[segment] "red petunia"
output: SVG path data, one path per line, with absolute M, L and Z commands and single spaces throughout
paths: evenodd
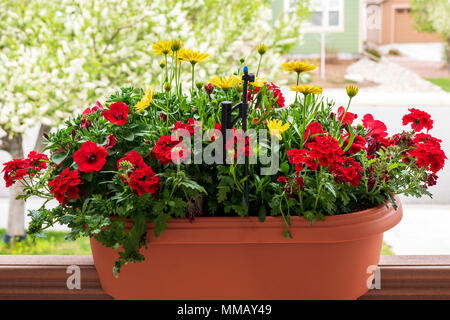
M 353 113 L 349 112 L 345 113 L 345 108 L 341 106 L 338 109 L 337 114 L 338 120 L 343 122 L 341 123 L 351 125 L 353 122 L 357 117 L 357 115 Z M 345 118 L 344 116 L 345 114 Z
M 117 141 L 116 140 L 115 136 L 111 134 L 110 134 L 107 139 L 107 142 L 105 146 L 104 146 L 106 149 L 110 149 L 115 146 Z
M 150 166 L 146 166 L 146 167 L 136 170 L 130 175 L 130 179 L 129 184 L 132 190 L 136 192 L 140 196 L 145 193 L 149 193 L 155 195 L 160 187 L 159 182 L 160 178 L 157 176 L 155 174 Z
M 312 140 L 314 140 L 315 136 L 325 133 L 327 132 L 322 128 L 322 127 L 320 123 L 316 121 L 309 124 L 306 128 L 304 134 L 304 141 L 307 141 L 309 137 Z
M 128 152 L 125 157 L 120 158 L 117 162 L 117 168 L 120 169 L 120 162 L 125 161 L 127 161 L 131 163 L 133 167 L 133 170 L 140 169 L 147 167 L 141 155 L 137 152 L 133 150 L 129 152 Z
M 388 136 L 388 133 L 386 132 L 387 128 L 385 124 L 381 121 L 377 120 L 374 120 L 373 116 L 370 114 L 366 114 L 363 118 L 363 123 L 364 127 L 368 130 L 368 134 L 378 140 L 380 140 Z
M 363 149 L 365 149 L 366 141 L 363 137 L 356 135 L 350 147 L 347 151 L 351 154 L 353 154 L 357 153 Z M 343 146 L 344 150 L 346 148 L 350 141 L 350 135 L 349 133 L 345 135 L 344 136 L 345 140 Z
M 118 125 L 123 125 L 127 122 L 127 118 L 129 111 L 129 107 L 125 104 L 124 103 L 119 101 L 114 103 L 110 105 L 109 109 L 103 112 L 103 117 L 112 123 Z
M 411 128 L 416 131 L 421 131 L 424 127 L 428 131 L 432 129 L 433 127 L 433 121 L 428 113 L 425 112 L 414 108 L 409 108 L 410 113 L 405 115 L 402 119 L 403 126 L 408 124 L 411 123 Z
M 75 170 L 71 171 L 67 167 L 59 176 L 49 182 L 48 184 L 51 188 L 51 192 L 57 201 L 64 207 L 69 200 L 70 199 L 74 199 L 78 198 L 79 194 L 79 190 L 78 186 L 83 182 L 79 177 L 79 172 Z
M 81 148 L 74 153 L 73 157 L 74 161 L 78 164 L 78 170 L 88 173 L 101 170 L 106 162 L 106 158 L 108 154 L 107 150 L 103 147 L 99 146 L 95 143 L 90 141 L 87 141 L 82 144 Z

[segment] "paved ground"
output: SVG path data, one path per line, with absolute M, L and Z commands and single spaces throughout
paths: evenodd
M 403 55 L 408 56 L 416 60 L 427 61 L 432 61 L 439 62 L 443 60 L 443 43 L 437 42 L 435 43 L 402 43 L 385 45 L 378 47 L 381 53 L 386 54 L 388 53 L 390 49 L 397 49 Z

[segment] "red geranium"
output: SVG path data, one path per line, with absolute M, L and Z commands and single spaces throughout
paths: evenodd
M 125 161 L 127 161 L 131 163 L 133 167 L 133 170 L 140 169 L 147 167 L 141 155 L 137 152 L 133 150 L 129 152 L 128 152 L 125 157 L 123 157 L 117 161 L 117 168 L 120 169 L 120 162 Z
M 385 138 L 388 134 L 386 131 L 387 129 L 386 125 L 381 121 L 377 120 L 374 120 L 373 116 L 370 114 L 366 114 L 363 118 L 363 123 L 364 127 L 368 130 L 368 134 L 378 140 Z
M 306 128 L 304 134 L 304 141 L 308 140 L 308 138 L 311 138 L 313 141 L 317 134 L 318 135 L 325 133 L 326 133 L 325 129 L 324 131 L 320 123 L 316 121 L 309 124 Z
M 433 121 L 428 113 L 425 112 L 414 108 L 409 108 L 410 113 L 405 115 L 402 119 L 403 126 L 404 125 L 408 125 L 406 124 L 411 123 L 411 128 L 416 131 L 421 131 L 424 127 L 428 131 L 433 128 Z
M 345 108 L 341 106 L 338 109 L 337 114 L 338 120 L 343 122 L 341 123 L 351 125 L 353 122 L 357 117 L 357 115 L 353 113 L 349 112 L 345 113 Z M 345 114 L 345 119 L 344 117 Z
M 129 107 L 125 104 L 124 103 L 119 101 L 114 103 L 110 105 L 109 109 L 103 112 L 103 117 L 112 123 L 118 125 L 123 125 L 127 122 L 127 118 L 129 111 Z
M 51 188 L 51 192 L 59 203 L 64 207 L 69 200 L 70 199 L 76 199 L 79 195 L 79 190 L 78 186 L 83 182 L 79 177 L 79 172 L 75 170 L 71 171 L 67 167 L 59 176 L 49 182 L 48 184 Z
M 349 149 L 347 150 L 350 154 L 354 154 L 359 152 L 360 150 L 365 149 L 366 141 L 363 137 L 356 135 L 354 138 L 353 142 Z M 344 150 L 346 148 L 350 141 L 350 135 L 349 133 L 345 135 L 344 136 L 345 140 L 343 146 Z
M 81 148 L 74 153 L 73 157 L 74 161 L 78 164 L 78 170 L 88 173 L 101 170 L 106 162 L 106 158 L 108 154 L 107 150 L 103 147 L 99 146 L 95 143 L 90 141 L 87 141 L 82 144 Z
M 159 188 L 159 181 L 161 179 L 157 176 L 155 174 L 150 166 L 145 166 L 144 168 L 138 169 L 131 173 L 130 178 L 129 184 L 132 190 L 136 192 L 140 196 L 145 193 L 149 193 L 155 195 Z

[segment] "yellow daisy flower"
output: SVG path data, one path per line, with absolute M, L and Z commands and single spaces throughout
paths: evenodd
M 346 91 L 349 98 L 352 98 L 357 95 L 357 94 L 359 90 L 360 89 L 356 86 L 351 85 L 347 85 L 346 87 Z
M 299 74 L 303 72 L 308 72 L 316 69 L 317 68 L 315 65 L 311 64 L 307 61 L 303 61 L 297 60 L 299 61 L 295 61 L 287 62 L 283 63 L 282 66 L 284 68 L 283 71 L 290 72 L 295 72 Z
M 256 77 L 254 82 L 249 82 L 249 84 L 255 87 L 263 87 L 264 85 L 267 81 L 265 78 L 257 77 Z M 238 86 L 241 87 L 242 87 L 242 77 L 234 75 L 232 76 L 235 77 L 238 82 Z
M 228 90 L 229 89 L 238 82 L 238 79 L 235 79 L 237 78 L 232 76 L 228 77 L 220 77 L 216 75 L 216 76 L 213 77 L 209 82 L 215 86 L 220 88 L 224 90 Z
M 182 48 L 183 44 L 183 43 L 180 39 L 176 39 L 169 42 L 171 42 L 171 50 L 174 52 L 178 51 Z
M 178 58 L 179 60 L 189 62 L 192 64 L 195 64 L 204 61 L 210 55 L 207 53 L 202 53 L 199 51 L 194 51 L 191 49 L 182 49 L 179 51 Z
M 291 91 L 300 92 L 298 93 L 303 93 L 305 96 L 311 93 L 314 94 L 320 94 L 323 92 L 323 88 L 315 85 L 296 85 L 294 86 L 290 86 Z
M 172 46 L 172 41 L 159 41 L 152 46 L 153 53 L 160 55 L 170 55 L 173 53 L 171 48 Z
M 257 46 L 257 50 L 260 55 L 264 55 L 265 54 L 267 50 L 267 46 L 263 43 L 261 43 Z
M 150 105 L 152 101 L 152 97 L 154 88 L 154 85 L 152 85 L 148 87 L 141 99 L 134 107 L 136 111 L 136 112 L 140 112 L 144 110 Z
M 289 129 L 290 125 L 291 124 L 287 123 L 283 125 L 281 120 L 278 121 L 274 119 L 267 121 L 267 126 L 270 132 L 271 136 L 277 136 L 280 141 L 282 140 L 282 138 L 281 134 Z

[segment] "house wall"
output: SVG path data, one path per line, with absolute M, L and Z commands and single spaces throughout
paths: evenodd
M 325 40 L 327 51 L 336 52 L 342 54 L 347 54 L 354 55 L 360 53 L 362 41 L 361 39 L 360 14 L 361 9 L 359 0 L 344 0 L 343 31 L 335 32 L 327 32 Z M 303 43 L 293 47 L 292 54 L 298 54 L 315 55 L 320 54 L 321 42 L 321 34 L 313 31 L 313 33 L 302 30 L 303 33 L 305 31 Z
M 419 33 L 414 28 L 415 21 L 408 11 L 410 8 L 410 0 L 386 0 L 381 3 L 381 33 L 379 36 L 379 40 L 378 44 L 402 43 L 407 42 L 440 42 L 441 40 L 436 34 L 422 33 L 424 32 Z

